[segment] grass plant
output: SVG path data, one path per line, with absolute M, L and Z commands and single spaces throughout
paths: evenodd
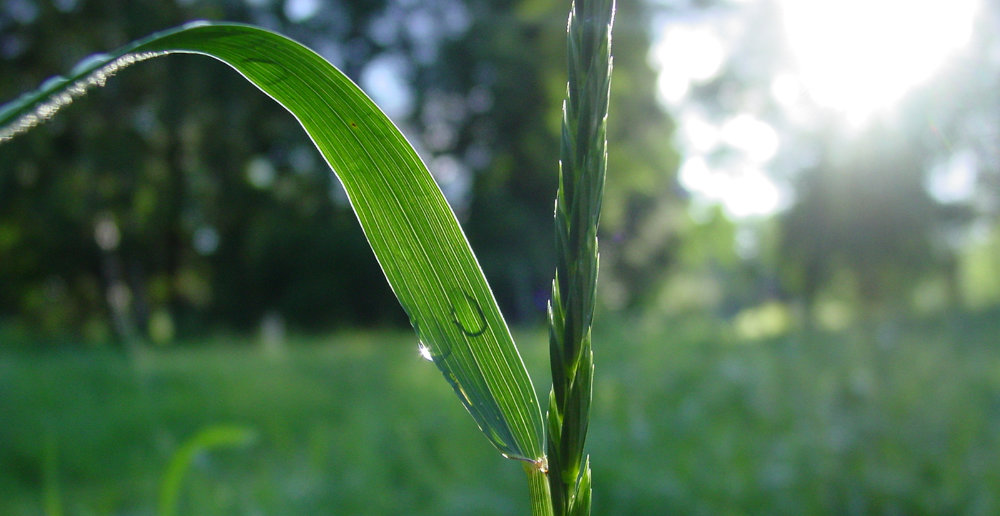
M 605 124 L 610 76 L 610 34 L 614 5 L 609 0 L 574 2 L 568 26 L 569 71 L 556 210 L 556 239 L 559 255 L 550 306 L 550 338 L 553 384 L 548 420 L 548 460 L 544 453 L 545 429 L 535 389 L 481 269 L 450 207 L 416 152 L 383 112 L 346 76 L 314 52 L 278 34 L 247 25 L 196 22 L 149 36 L 109 54 L 94 55 L 77 65 L 68 76 L 49 79 L 39 89 L 0 107 L 0 144 L 52 117 L 56 112 L 129 65 L 170 53 L 205 54 L 230 66 L 293 114 L 341 181 L 359 221 L 389 283 L 418 335 L 420 353 L 436 365 L 482 431 L 503 456 L 523 462 L 528 475 L 532 513 L 539 515 L 590 514 L 590 469 L 582 459 L 589 418 L 593 364 L 590 339 L 597 275 L 597 231 L 606 162 Z

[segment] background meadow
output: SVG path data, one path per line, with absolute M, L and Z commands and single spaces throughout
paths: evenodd
M 590 442 L 596 514 L 993 514 L 1000 511 L 1000 433 L 1000 201 L 997 6 L 977 0 L 915 6 L 888 1 L 838 5 L 774 0 L 686 2 L 621 2 L 616 22 L 607 189 L 602 225 L 600 299 L 593 339 L 597 366 Z M 185 514 L 526 514 L 521 466 L 503 459 L 485 442 L 439 372 L 417 353 L 417 339 L 389 289 L 337 182 L 293 119 L 218 62 L 177 55 L 131 67 L 36 130 L 0 146 L 0 514 Z M 10 100 L 89 55 L 191 19 L 245 21 L 276 30 L 311 46 L 357 81 L 410 137 L 458 214 L 540 391 L 548 391 L 547 337 L 542 326 L 554 263 L 552 222 L 561 99 L 565 92 L 565 15 L 569 4 L 544 1 L 208 1 L 11 0 L 0 4 L 0 100 Z M 855 37 L 832 37 L 828 26 Z

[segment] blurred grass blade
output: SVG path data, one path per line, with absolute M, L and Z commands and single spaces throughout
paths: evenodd
M 172 456 L 164 475 L 161 485 L 159 501 L 159 516 L 173 516 L 177 513 L 177 509 L 182 481 L 191 464 L 199 454 L 212 450 L 229 447 L 235 447 L 249 444 L 256 439 L 256 432 L 246 427 L 221 425 L 213 425 L 204 429 L 183 443 Z
M 64 515 L 59 479 L 58 444 L 55 433 L 49 426 L 45 432 L 42 467 L 44 512 L 45 516 L 60 516 Z
M 91 87 L 102 85 L 110 75 L 133 62 L 168 53 L 202 54 L 225 62 L 290 111 L 299 121 L 342 182 L 379 263 L 426 350 L 490 441 L 507 457 L 534 461 L 542 456 L 542 418 L 535 392 L 487 282 L 455 217 L 428 170 L 397 128 L 355 84 L 316 53 L 278 34 L 250 26 L 199 22 L 150 36 L 109 55 L 95 55 L 76 66 L 68 77 L 50 79 L 38 90 L 0 108 L 0 144 L 44 120 Z

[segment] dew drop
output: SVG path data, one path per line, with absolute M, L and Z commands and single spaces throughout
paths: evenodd
M 426 360 L 433 362 L 433 357 L 429 348 L 422 340 L 418 344 L 418 352 L 421 357 Z
M 289 78 L 288 70 L 275 61 L 265 58 L 250 57 L 242 60 L 243 65 L 252 71 L 255 81 L 268 86 L 275 85 L 283 82 Z
M 485 315 L 482 309 L 474 298 L 463 290 L 460 295 L 455 291 L 452 296 L 453 298 L 451 310 L 452 321 L 467 337 L 475 337 L 483 334 L 487 328 L 487 324 Z

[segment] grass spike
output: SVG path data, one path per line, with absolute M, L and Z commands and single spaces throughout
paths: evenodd
M 606 126 L 611 68 L 611 31 L 615 9 L 614 0 L 578 0 L 573 3 L 568 23 L 568 72 L 567 97 L 564 103 L 559 178 L 555 215 L 557 261 L 549 312 L 551 364 L 553 383 L 548 412 L 547 450 L 550 469 L 549 480 L 554 515 L 590 515 L 591 488 L 589 458 L 583 458 L 592 393 L 593 355 L 591 344 L 591 327 L 595 303 L 598 262 L 597 234 L 606 170 Z

